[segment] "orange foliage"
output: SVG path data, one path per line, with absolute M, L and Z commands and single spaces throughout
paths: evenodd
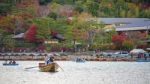
M 15 19 L 13 17 L 9 16 L 5 17 L 1 17 L 0 22 L 0 28 L 4 30 L 6 32 L 13 33 L 13 31 L 15 27 Z

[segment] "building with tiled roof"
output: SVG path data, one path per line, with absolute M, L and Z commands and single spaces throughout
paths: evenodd
M 146 33 L 148 36 L 150 33 L 150 19 L 148 18 L 98 18 L 98 21 L 102 22 L 106 25 L 105 27 L 107 31 L 112 30 L 112 28 L 116 30 L 118 32 L 123 32 L 127 35 L 129 35 L 130 32 L 130 34 L 134 32 L 139 31 L 142 33 Z M 150 49 L 150 39 L 147 40 L 142 42 L 147 42 L 148 44 L 147 49 Z

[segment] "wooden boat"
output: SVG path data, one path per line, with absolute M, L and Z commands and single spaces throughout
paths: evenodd
M 46 65 L 44 64 L 46 63 L 39 63 L 39 67 L 40 71 L 45 72 L 56 72 L 59 67 L 57 63 L 53 63 Z
M 18 66 L 20 64 L 15 63 L 15 64 L 3 63 L 3 66 Z

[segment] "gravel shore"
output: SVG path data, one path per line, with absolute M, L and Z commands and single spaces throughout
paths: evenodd
M 103 57 L 91 56 L 85 55 L 77 56 L 73 55 L 70 55 L 66 56 L 54 56 L 55 58 L 55 60 L 60 61 L 69 61 L 74 59 L 78 57 L 81 58 L 82 58 L 88 61 L 134 61 L 137 59 L 135 58 L 113 58 Z M 45 56 L 0 56 L 0 60 L 12 59 L 17 60 L 25 60 L 23 61 L 30 60 L 44 60 Z

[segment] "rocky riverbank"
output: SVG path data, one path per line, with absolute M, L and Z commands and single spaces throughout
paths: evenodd
M 134 61 L 137 59 L 135 58 L 115 58 L 101 57 L 94 56 L 82 55 L 80 56 L 71 55 L 67 56 L 55 56 L 55 60 L 58 61 L 69 61 L 73 60 L 78 57 L 81 58 L 82 58 L 88 61 Z M 0 56 L 0 60 L 12 59 L 17 60 L 25 60 L 23 61 L 30 60 L 44 60 L 45 56 Z

